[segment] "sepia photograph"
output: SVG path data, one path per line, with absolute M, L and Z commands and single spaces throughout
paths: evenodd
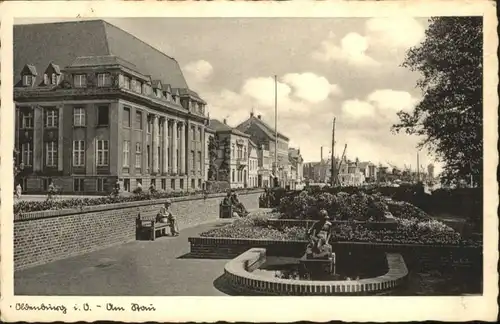
M 160 303 L 118 303 L 113 297 L 219 296 L 276 297 L 302 296 L 345 297 L 351 304 L 361 297 L 484 297 L 488 285 L 485 280 L 485 243 L 489 225 L 497 224 L 496 206 L 486 206 L 487 192 L 497 193 L 485 169 L 497 135 L 486 142 L 485 120 L 499 107 L 485 105 L 485 93 L 497 87 L 485 84 L 485 24 L 483 15 L 378 15 L 358 17 L 215 17 L 144 17 L 95 15 L 91 16 L 12 17 L 11 65 L 8 73 L 2 67 L 2 92 L 8 87 L 12 97 L 12 128 L 1 133 L 13 141 L 2 141 L 2 161 L 13 161 L 12 180 L 2 177 L 2 183 L 13 181 L 2 193 L 2 220 L 6 195 L 12 196 L 12 224 L 1 223 L 12 228 L 12 293 L 20 301 L 1 306 L 17 312 L 61 313 L 92 310 L 152 312 L 162 307 Z M 21 301 L 23 297 L 48 296 L 66 298 L 68 305 Z M 110 297 L 104 302 L 72 304 L 70 297 Z

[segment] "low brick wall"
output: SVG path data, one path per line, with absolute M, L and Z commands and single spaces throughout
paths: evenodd
M 370 253 L 370 251 L 377 251 L 389 253 L 398 253 L 402 254 L 407 262 L 421 266 L 426 266 L 463 265 L 477 267 L 482 266 L 482 247 L 433 245 L 392 244 L 378 243 L 350 242 L 332 242 L 333 252 L 340 253 L 346 252 L 361 253 Z M 273 256 L 300 257 L 304 254 L 307 245 L 307 241 L 283 241 L 273 240 L 195 237 L 190 237 L 189 240 L 191 249 L 190 256 L 194 258 L 206 258 L 229 259 L 234 258 L 252 248 L 266 248 L 266 255 Z
M 18 270 L 93 251 L 115 245 L 135 240 L 136 217 L 140 213 L 154 213 L 162 206 L 166 199 L 142 201 L 96 206 L 87 206 L 82 209 L 52 210 L 20 214 L 14 216 L 14 269 Z M 218 219 L 219 215 L 219 204 L 224 194 L 212 194 L 205 199 L 201 196 L 192 196 L 172 198 L 172 213 L 176 215 L 180 229 Z M 248 192 L 239 192 L 240 201 L 249 209 L 258 208 L 258 198 L 263 190 L 253 190 Z
M 224 270 L 229 285 L 235 290 L 243 294 L 274 295 L 293 295 L 297 296 L 302 295 L 321 295 L 325 296 L 332 295 L 366 295 L 393 288 L 402 283 L 408 272 L 405 262 L 400 254 L 387 254 L 388 272 L 381 276 L 357 280 L 322 281 L 306 280 L 295 280 L 276 278 L 270 278 L 254 274 L 253 271 L 266 261 L 267 250 L 260 248 L 252 248 L 227 263 Z

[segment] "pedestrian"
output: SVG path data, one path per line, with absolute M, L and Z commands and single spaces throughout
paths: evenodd
M 172 204 L 171 200 L 167 200 L 164 205 L 165 207 L 165 212 L 167 215 L 167 217 L 169 224 L 172 236 L 177 236 L 179 235 L 179 231 L 177 221 L 173 214 L 171 213 L 170 208 L 170 207 Z
M 17 199 L 20 199 L 22 194 L 22 188 L 19 182 L 16 187 L 15 194 Z

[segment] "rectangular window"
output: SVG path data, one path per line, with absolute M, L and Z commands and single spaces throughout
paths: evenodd
M 162 190 L 166 190 L 166 179 L 161 179 L 161 188 Z
M 123 126 L 126 127 L 130 127 L 131 125 L 131 112 L 129 107 L 124 107 L 123 110 Z
M 153 169 L 152 168 L 150 164 L 152 160 L 150 154 L 151 154 L 150 145 L 147 145 L 146 150 L 147 148 L 146 155 L 146 166 L 147 170 Z
M 74 83 L 74 87 L 79 88 L 83 88 L 87 86 L 87 78 L 86 74 L 75 74 L 73 78 Z
M 109 179 L 103 178 L 98 178 L 97 180 L 96 187 L 96 191 L 99 192 L 105 192 L 106 190 L 107 180 Z
M 27 112 L 29 113 L 24 112 L 26 113 L 22 113 L 22 128 L 33 128 L 33 116 L 32 112 Z
M 191 127 L 192 134 L 191 139 L 192 141 L 196 141 L 196 130 L 194 126 Z
M 98 87 L 109 87 L 111 84 L 111 77 L 109 73 L 99 73 L 97 76 L 97 83 Z
M 195 153 L 194 151 L 191 151 L 192 168 L 193 172 L 196 168 Z
M 74 125 L 75 126 L 85 126 L 86 122 L 85 110 L 83 107 L 76 107 L 73 109 Z
M 232 173 L 232 182 L 235 182 L 235 171 L 233 168 Z
M 141 143 L 136 143 L 135 150 L 135 167 L 137 168 L 141 168 L 141 161 L 142 157 L 141 150 Z
M 100 126 L 105 126 L 109 125 L 109 106 L 107 105 L 101 105 L 103 106 L 98 106 L 98 114 L 97 125 Z
M 191 188 L 194 189 L 195 187 L 195 179 L 191 179 Z
M 235 146 L 236 145 L 232 144 L 231 149 L 231 154 L 232 158 L 235 158 Z
M 46 110 L 45 127 L 58 127 L 58 111 L 55 109 L 48 109 Z
M 33 80 L 34 80 L 33 76 L 29 75 L 24 75 L 23 78 L 23 86 L 32 86 L 33 84 Z
M 202 130 L 203 129 L 199 128 L 198 133 L 198 142 L 199 142 L 201 143 L 203 139 L 202 138 Z
M 109 164 L 109 144 L 108 140 L 97 140 L 97 144 L 96 149 L 97 152 L 96 157 L 96 165 L 99 166 L 108 166 Z
M 31 143 L 27 142 L 29 143 L 26 143 L 22 144 L 21 149 L 22 152 L 21 161 L 24 165 L 25 166 L 32 166 L 33 158 L 33 149 Z
M 57 144 L 54 140 L 50 142 L 46 142 L 45 148 L 46 154 L 45 153 L 46 161 L 46 166 L 53 167 L 57 166 Z
M 156 187 L 156 179 L 151 179 L 150 184 L 150 186 L 152 186 Z
M 198 188 L 201 188 L 202 186 L 202 180 L 200 179 L 198 179 Z
M 73 191 L 78 192 L 83 192 L 84 190 L 84 179 L 80 179 L 82 178 L 78 179 L 74 179 L 73 187 Z
M 180 189 L 184 189 L 184 179 L 180 179 L 180 187 L 179 185 Z
M 136 111 L 135 126 L 135 128 L 141 130 L 143 129 L 142 124 L 142 112 L 140 111 Z
M 198 151 L 198 159 L 199 169 L 197 170 L 201 171 L 203 168 L 202 153 L 201 151 Z
M 147 133 L 149 133 L 149 135 L 152 131 L 153 124 L 153 120 L 150 114 L 149 116 L 148 114 L 147 119 Z
M 73 166 L 77 167 L 81 167 L 85 165 L 85 143 L 82 139 L 78 141 L 73 141 Z
M 124 141 L 123 144 L 123 167 L 129 167 L 130 165 L 129 159 L 130 145 L 130 141 Z
M 175 190 L 175 179 L 171 179 L 171 189 L 174 190 Z

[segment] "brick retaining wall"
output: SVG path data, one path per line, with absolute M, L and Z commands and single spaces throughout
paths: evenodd
M 158 211 L 166 199 L 141 201 L 107 205 L 87 206 L 82 209 L 54 210 L 27 213 L 15 215 L 14 222 L 14 269 L 18 270 L 93 251 L 115 245 L 135 240 L 135 223 L 138 213 Z M 219 215 L 218 205 L 225 194 L 214 194 L 208 196 L 205 201 L 202 196 L 192 196 L 172 198 L 172 213 L 176 215 L 180 229 L 218 219 Z M 246 193 L 239 193 L 240 201 L 249 209 L 258 208 L 258 199 L 262 191 L 257 189 Z
M 482 247 L 431 245 L 392 244 L 376 243 L 352 242 L 335 242 L 331 244 L 335 253 L 345 253 L 349 252 L 358 253 L 369 253 L 369 251 L 379 251 L 389 253 L 401 253 L 408 262 L 415 263 L 422 265 L 433 265 L 440 266 L 445 263 L 450 264 L 465 264 L 482 266 Z M 199 258 L 210 258 L 229 259 L 234 258 L 252 248 L 265 248 L 269 256 L 301 257 L 305 251 L 307 241 L 286 241 L 255 239 L 244 239 L 200 237 L 190 237 L 190 257 Z
M 380 229 L 396 229 L 398 224 L 394 219 L 389 219 L 383 222 L 369 221 L 365 222 L 357 221 L 352 222 L 336 220 L 329 220 L 334 226 L 339 225 L 349 225 L 354 226 L 359 225 L 368 228 L 377 230 Z M 296 226 L 299 227 L 305 227 L 310 228 L 318 220 L 307 220 L 285 219 L 269 219 L 268 221 L 269 225 L 279 228 Z

